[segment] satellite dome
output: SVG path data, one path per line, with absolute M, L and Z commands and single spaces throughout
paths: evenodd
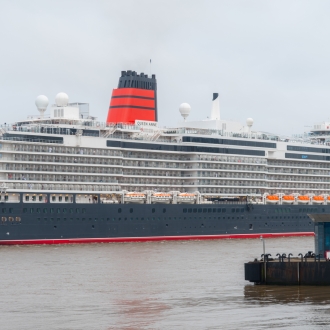
M 191 106 L 187 103 L 182 103 L 179 108 L 179 110 L 181 114 L 181 115 L 184 119 L 185 120 L 189 115 L 191 110 Z
M 246 121 L 246 123 L 248 127 L 252 127 L 252 126 L 254 122 L 252 118 L 247 118 Z
M 69 98 L 67 94 L 62 92 L 60 93 L 58 93 L 55 98 L 55 102 L 58 107 L 64 106 L 68 106 L 67 105 L 69 101 Z
M 49 103 L 49 102 L 48 98 L 44 95 L 40 95 L 36 98 L 35 103 L 39 111 L 45 111 Z

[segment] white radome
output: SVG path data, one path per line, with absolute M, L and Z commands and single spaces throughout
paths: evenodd
M 55 102 L 58 107 L 64 106 L 68 106 L 67 105 L 69 101 L 69 98 L 67 94 L 63 92 L 61 92 L 57 94 L 55 98 Z
M 248 127 L 252 127 L 252 126 L 254 122 L 252 118 L 247 118 L 246 121 L 246 123 Z
M 40 95 L 36 98 L 35 103 L 39 111 L 45 111 L 49 103 L 49 102 L 48 98 L 44 95 Z
M 181 115 L 184 119 L 185 120 L 189 115 L 191 110 L 191 106 L 187 103 L 182 103 L 179 108 L 180 113 Z

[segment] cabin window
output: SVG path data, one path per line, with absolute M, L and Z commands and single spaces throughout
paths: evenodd
M 29 196 L 25 196 L 25 201 L 29 201 Z
M 32 201 L 36 201 L 36 196 L 32 196 Z
M 62 196 L 59 196 L 59 202 L 62 202 Z
M 44 196 L 39 196 L 39 201 L 42 201 L 43 197 Z
M 52 200 L 53 202 L 56 201 L 56 196 L 52 196 Z

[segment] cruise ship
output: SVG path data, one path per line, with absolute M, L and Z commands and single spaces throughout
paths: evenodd
M 188 121 L 191 107 L 186 102 L 180 105 L 181 122 L 172 128 L 161 127 L 158 123 L 157 90 L 156 77 L 128 70 L 121 72 L 118 87 L 113 89 L 106 122 L 99 121 L 89 113 L 89 103 L 70 103 L 67 93 L 56 94 L 55 103 L 49 107 L 48 98 L 43 95 L 37 96 L 36 103 L 39 114 L 0 128 L 0 241 L 1 245 L 24 244 L 47 244 L 199 239 L 270 237 L 292 235 L 314 235 L 314 226 L 307 214 L 330 213 L 330 122 L 319 123 L 307 134 L 290 138 L 253 130 L 253 120 L 248 118 L 245 124 L 220 119 L 219 94 L 214 93 L 210 108 L 210 115 L 206 120 Z

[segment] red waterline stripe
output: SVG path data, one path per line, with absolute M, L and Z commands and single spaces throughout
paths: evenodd
M 109 238 L 83 238 L 61 239 L 46 239 L 24 240 L 0 240 L 0 245 L 18 245 L 51 244 L 67 244 L 100 243 L 132 242 L 164 241 L 189 240 L 200 240 L 223 239 L 249 239 L 260 238 L 261 235 L 264 238 L 292 237 L 303 236 L 314 236 L 314 232 L 293 232 L 289 233 L 271 233 L 249 234 L 235 234 L 213 235 L 201 235 L 179 236 L 162 236 L 140 237 L 131 237 Z

